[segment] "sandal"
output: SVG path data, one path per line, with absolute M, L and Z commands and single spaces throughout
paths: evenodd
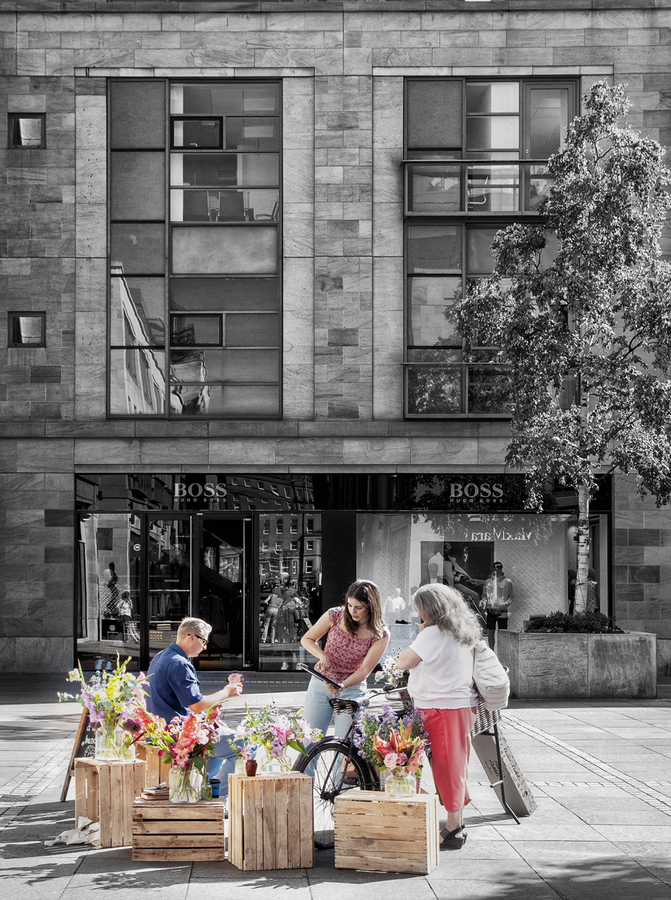
M 465 843 L 467 838 L 467 834 L 462 826 L 459 826 L 452 831 L 448 831 L 446 826 L 439 830 L 439 835 L 442 839 L 439 845 L 439 850 L 458 850 L 462 848 Z M 461 836 L 457 837 L 458 833 Z

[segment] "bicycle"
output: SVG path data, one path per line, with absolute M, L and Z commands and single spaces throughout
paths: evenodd
M 336 797 L 348 790 L 355 789 L 382 791 L 379 770 L 358 754 L 353 742 L 354 727 L 354 717 L 361 708 L 366 708 L 374 697 L 399 693 L 399 689 L 387 690 L 372 691 L 363 701 L 335 698 L 328 700 L 336 715 L 346 713 L 353 718 L 345 737 L 326 736 L 297 759 L 293 766 L 293 771 L 311 774 L 313 779 L 315 845 L 319 849 L 328 849 L 334 846 L 334 805 Z M 394 711 L 399 718 L 412 709 L 412 701 L 401 698 L 402 708 Z

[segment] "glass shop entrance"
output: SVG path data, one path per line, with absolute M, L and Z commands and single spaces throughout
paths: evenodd
M 97 512 L 80 515 L 79 529 L 78 628 L 77 655 L 86 670 L 112 667 L 118 653 L 121 659 L 133 657 L 132 668 L 146 669 L 152 657 L 172 642 L 180 622 L 185 616 L 198 616 L 213 625 L 209 644 L 200 657 L 200 669 L 240 669 L 254 665 L 251 574 L 252 518 L 219 513 L 138 514 Z

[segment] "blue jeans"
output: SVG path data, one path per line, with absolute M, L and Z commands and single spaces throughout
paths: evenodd
M 335 695 L 329 692 L 325 683 L 313 676 L 310 681 L 307 689 L 303 711 L 303 716 L 311 727 L 320 729 L 325 736 L 328 728 L 335 713 L 329 703 L 330 699 L 338 698 L 360 700 L 366 696 L 366 681 L 350 687 Z M 342 713 L 335 716 L 334 732 L 336 737 L 344 737 L 349 729 L 352 719 L 349 715 Z
M 228 794 L 228 775 L 234 773 L 236 756 L 228 741 L 235 732 L 227 726 L 223 725 L 219 728 L 220 740 L 215 746 L 214 755 L 208 759 L 206 768 L 208 779 L 219 778 L 221 782 L 220 796 L 226 798 Z M 236 745 L 242 747 L 243 741 L 235 741 Z

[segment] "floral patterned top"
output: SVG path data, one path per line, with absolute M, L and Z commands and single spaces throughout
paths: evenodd
M 329 669 L 319 671 L 341 684 L 350 675 L 360 667 L 370 648 L 379 638 L 373 635 L 369 638 L 360 638 L 352 635 L 339 626 L 344 612 L 344 607 L 335 607 L 328 610 L 328 614 L 334 626 L 329 629 L 324 651 L 329 658 L 331 665 Z

